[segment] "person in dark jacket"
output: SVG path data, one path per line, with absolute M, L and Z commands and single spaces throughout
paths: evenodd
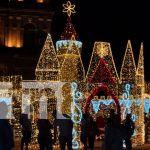
M 94 150 L 94 144 L 96 135 L 99 135 L 99 130 L 97 126 L 96 121 L 95 122 L 91 116 L 90 116 L 88 128 L 88 134 L 89 148 L 90 150 Z
M 72 136 L 73 126 L 73 122 L 70 117 L 66 114 L 63 114 L 63 116 L 67 119 L 55 119 L 54 121 L 54 125 L 55 131 L 54 129 L 55 133 L 53 134 L 56 134 L 57 128 L 58 126 L 59 130 L 59 134 L 60 132 L 59 137 L 60 146 L 61 150 L 65 150 L 66 145 L 67 143 L 67 148 L 68 150 L 72 150 L 72 138 L 73 140 Z
M 132 146 L 131 137 L 133 134 L 135 129 L 135 125 L 132 119 L 131 118 L 131 114 L 127 114 L 124 124 L 124 137 L 126 148 L 128 150 L 132 150 Z
M 52 150 L 52 135 L 51 130 L 53 127 L 49 120 L 47 119 L 46 119 L 40 118 L 42 119 L 38 119 L 37 124 L 37 126 L 39 131 L 38 138 L 38 142 L 40 146 L 40 150 Z M 45 116 L 43 115 L 47 113 L 43 112 L 42 111 L 41 116 Z
M 25 109 L 24 113 L 21 114 L 20 118 L 20 122 L 22 130 L 22 134 L 21 145 L 21 150 L 23 150 L 24 149 L 24 143 L 26 147 L 25 148 L 27 150 L 28 150 L 28 145 L 30 141 L 31 143 L 31 138 L 32 126 L 31 119 L 27 118 L 29 117 L 28 114 L 29 112 L 28 111 L 30 106 L 27 106 Z
M 110 111 L 110 115 L 107 119 L 106 122 L 105 131 L 104 144 L 105 150 L 122 150 L 122 143 L 123 145 L 122 140 L 121 127 L 120 120 L 120 116 L 114 112 L 116 111 L 112 109 Z
M 89 122 L 90 121 L 89 118 L 89 114 L 83 114 L 83 117 L 81 121 L 81 138 L 80 136 L 81 141 L 83 144 L 84 145 L 83 150 L 87 150 L 88 146 L 87 142 L 88 138 L 88 134 Z
M 13 131 L 11 126 L 9 122 L 6 118 L 8 111 L 8 107 L 6 103 L 4 102 L 0 102 L 0 150 L 11 150 L 14 146 L 14 140 Z

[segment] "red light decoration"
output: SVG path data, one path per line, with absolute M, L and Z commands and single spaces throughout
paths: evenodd
M 105 83 L 111 84 L 115 84 L 116 82 L 116 81 L 113 77 L 108 66 L 103 58 L 102 57 L 99 61 L 98 65 L 95 70 L 90 80 L 90 83 L 103 83 L 107 84 Z
M 114 92 L 108 88 L 105 84 L 101 83 L 100 83 L 98 87 L 93 90 L 91 94 L 86 101 L 84 109 L 84 113 L 88 113 L 88 111 L 91 101 L 94 97 L 96 95 L 101 91 L 105 92 L 106 94 L 110 95 L 115 102 L 117 110 L 117 115 L 118 113 L 121 119 L 120 108 L 120 107 L 119 103 L 118 98 Z
M 66 25 L 62 34 L 61 35 L 61 40 L 71 40 L 72 36 L 74 36 L 76 40 L 79 40 L 79 37 L 78 37 L 74 27 L 73 25 L 70 17 L 68 17 Z

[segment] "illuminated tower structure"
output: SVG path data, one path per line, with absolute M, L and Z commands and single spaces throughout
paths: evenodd
M 69 83 L 74 81 L 78 82 L 78 83 L 83 81 L 85 77 L 85 73 L 83 65 L 80 54 L 82 46 L 82 42 L 78 40 L 78 37 L 74 27 L 71 20 L 71 14 L 75 12 L 74 7 L 75 9 L 75 5 L 72 5 L 69 0 L 67 3 L 68 4 L 63 4 L 64 10 L 63 8 L 63 12 L 66 12 L 68 16 L 66 25 L 62 34 L 61 33 L 61 38 L 60 40 L 56 42 L 56 47 L 57 55 L 60 66 L 60 81 L 65 82 L 69 82 Z M 69 106 L 64 110 L 63 108 L 63 111 L 70 113 L 70 111 L 69 111 L 71 107 L 72 98 L 71 94 L 69 94 L 68 89 L 72 90 L 70 85 L 65 85 L 63 89 L 64 93 L 65 93 L 63 102 L 62 106 Z M 66 107 L 61 107 L 64 108 Z
M 141 99 L 141 103 L 140 107 L 139 116 L 140 116 L 138 121 L 139 127 L 140 127 L 138 133 L 139 131 L 139 137 L 140 135 L 138 143 L 140 145 L 144 144 L 145 138 L 144 120 L 144 98 L 145 88 L 144 83 L 145 85 L 144 74 L 144 62 L 143 47 L 143 43 L 141 43 L 140 53 L 139 55 L 138 64 L 136 72 L 136 76 L 137 88 L 137 98 L 140 99 Z
M 78 81 L 83 81 L 85 77 L 85 73 L 83 65 L 80 54 L 82 46 L 82 42 L 80 41 L 78 41 L 78 37 L 73 25 L 71 21 L 70 13 L 68 12 L 67 11 L 68 17 L 66 25 L 64 29 L 64 31 L 61 35 L 61 40 L 57 41 L 56 44 L 56 49 L 58 58 L 60 65 L 60 80 L 64 82 L 68 82 L 75 81 L 80 82 Z M 64 7 L 64 12 L 66 12 L 65 8 Z M 64 5 L 66 5 L 65 3 Z
M 62 34 L 61 33 L 61 38 L 60 40 L 56 42 L 56 48 L 58 60 L 60 64 L 60 81 L 64 82 L 68 82 L 63 86 L 62 91 L 63 89 L 63 95 L 61 109 L 62 113 L 65 113 L 70 115 L 73 117 L 75 113 L 77 115 L 75 116 L 79 116 L 80 112 L 82 113 L 81 110 L 81 101 L 76 102 L 78 103 L 77 106 L 73 103 L 73 97 L 71 93 L 72 88 L 70 83 L 75 82 L 79 83 L 84 81 L 85 77 L 85 73 L 81 57 L 81 53 L 82 43 L 79 39 L 76 32 L 71 20 L 71 14 L 75 12 L 74 7 L 75 9 L 75 5 L 72 5 L 70 1 L 69 1 L 65 4 L 63 4 L 63 12 L 67 13 L 68 16 L 66 25 Z M 73 147 L 78 149 L 80 144 L 79 145 L 80 137 L 78 130 L 79 132 L 80 129 L 78 117 L 75 118 L 72 118 L 72 119 L 74 123 L 73 145 L 75 145 Z
M 120 77 L 121 85 L 119 90 L 119 94 L 122 94 L 123 92 L 122 90 L 124 89 L 124 85 L 128 83 L 129 84 L 131 84 L 131 95 L 134 95 L 135 97 L 136 93 L 136 67 L 134 58 L 131 44 L 130 39 L 127 44 L 127 46 L 124 57 L 123 62 L 120 73 Z
M 86 82 L 91 83 L 91 79 L 93 81 L 93 75 L 94 76 L 98 76 L 96 77 L 94 77 L 95 79 L 96 80 L 96 78 L 99 80 L 93 82 L 94 82 L 95 85 L 100 83 L 104 83 L 105 82 L 106 85 L 117 93 L 117 89 L 119 81 L 118 73 L 117 72 L 113 57 L 110 45 L 110 43 L 104 42 L 95 42 L 92 54 L 91 59 L 88 70 L 86 77 Z M 103 60 L 104 65 L 103 67 L 98 67 L 100 63 Z M 107 78 L 107 82 L 105 78 L 105 81 L 102 79 L 105 77 Z M 104 69 L 104 67 L 107 68 L 108 69 Z M 95 73 L 99 71 L 99 73 Z M 114 82 L 114 84 L 111 83 Z M 109 74 L 108 72 L 109 70 Z
M 59 81 L 59 75 L 60 69 L 58 60 L 56 52 L 51 38 L 50 34 L 48 34 L 42 51 L 40 57 L 35 71 L 36 77 L 37 80 L 46 81 Z

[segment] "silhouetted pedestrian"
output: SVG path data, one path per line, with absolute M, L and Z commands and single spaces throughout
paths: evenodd
M 81 142 L 82 142 L 84 146 L 83 150 L 86 150 L 88 146 L 87 144 L 88 136 L 89 122 L 90 121 L 89 118 L 89 114 L 83 114 L 83 117 L 81 121 L 81 138 L 80 136 Z
M 24 148 L 24 143 L 25 145 L 25 149 L 27 150 L 28 150 L 28 145 L 30 141 L 31 143 L 31 138 L 32 126 L 31 119 L 29 119 L 29 114 L 28 116 L 29 112 L 28 112 L 30 109 L 29 110 L 30 106 L 26 106 L 24 113 L 21 114 L 20 118 L 20 122 L 22 130 L 22 134 L 21 145 L 21 150 L 23 150 Z
M 133 134 L 135 129 L 135 125 L 131 117 L 131 114 L 127 114 L 124 124 L 124 137 L 126 148 L 128 150 L 132 150 L 132 146 L 131 137 Z
M 73 126 L 73 122 L 70 117 L 66 114 L 64 114 L 65 119 L 55 119 L 54 123 L 55 131 L 56 133 L 57 129 L 58 126 L 59 130 L 59 136 L 60 148 L 61 150 L 65 150 L 66 145 L 67 143 L 67 148 L 68 150 L 72 150 L 72 136 Z M 56 134 L 55 132 L 54 134 Z
M 0 102 L 0 150 L 11 150 L 14 146 L 14 142 L 13 131 L 8 119 L 6 119 L 6 117 L 8 113 L 8 107 L 6 103 L 4 102 Z
M 111 109 L 110 112 L 110 117 L 107 119 L 105 129 L 105 133 L 104 144 L 105 150 L 122 150 L 122 143 L 123 145 L 122 140 L 121 127 L 119 115 L 117 114 L 115 114 L 115 110 Z
M 40 118 L 39 120 L 38 118 L 37 125 L 39 131 L 38 138 L 38 142 L 40 146 L 40 150 L 50 150 L 54 149 L 52 147 L 52 135 L 51 130 L 53 127 L 49 120 L 48 119 Z M 45 114 L 45 112 L 43 112 L 42 111 L 41 116 L 45 116 L 42 114 Z
M 99 130 L 97 126 L 96 121 L 95 122 L 91 116 L 90 119 L 88 129 L 88 137 L 89 145 L 89 149 L 92 150 L 94 149 L 94 144 L 96 136 L 97 135 L 99 135 Z

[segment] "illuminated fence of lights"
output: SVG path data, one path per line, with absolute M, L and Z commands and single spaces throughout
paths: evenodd
M 5 101 L 7 105 L 8 103 L 10 108 L 11 106 L 12 112 L 11 116 L 9 116 L 13 119 L 10 119 L 10 123 L 13 125 L 15 136 L 15 138 L 20 139 L 21 135 L 21 131 L 19 122 L 21 110 L 21 99 L 22 91 L 21 93 L 22 87 L 22 76 L 18 75 L 14 76 L 0 76 L 1 87 L 0 92 L 0 101 Z M 7 90 L 3 88 L 7 85 L 6 83 L 8 83 L 12 85 L 11 88 L 7 87 L 8 88 Z M 5 83 L 5 86 L 4 87 L 2 83 Z M 9 104 L 8 102 L 9 100 Z

